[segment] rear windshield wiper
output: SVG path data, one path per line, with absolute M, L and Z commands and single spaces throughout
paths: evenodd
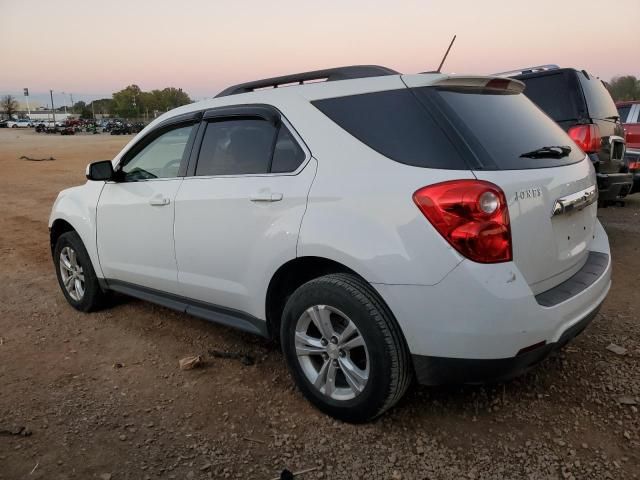
M 570 146 L 546 146 L 535 150 L 521 154 L 520 157 L 533 158 L 562 158 L 568 156 L 572 150 Z

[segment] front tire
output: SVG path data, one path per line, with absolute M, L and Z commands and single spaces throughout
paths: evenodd
M 63 234 L 58 238 L 54 250 L 54 262 L 57 278 L 61 289 L 69 304 L 76 309 L 85 312 L 96 310 L 105 304 L 106 295 L 100 286 L 89 256 L 77 232 L 71 231 Z
M 328 275 L 311 280 L 297 289 L 288 300 L 284 309 L 281 327 L 281 343 L 286 360 L 295 382 L 307 399 L 323 412 L 344 421 L 358 423 L 372 420 L 393 406 L 405 393 L 412 379 L 411 363 L 404 337 L 391 313 L 373 289 L 364 281 L 354 275 L 340 273 Z

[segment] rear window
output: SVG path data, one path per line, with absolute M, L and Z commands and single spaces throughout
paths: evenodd
M 574 120 L 579 117 L 576 94 L 576 89 L 575 80 L 563 72 L 558 73 L 529 78 L 520 78 L 525 84 L 524 94 L 528 97 L 546 113 L 557 122 L 568 120 Z
M 443 169 L 469 169 L 464 160 L 427 109 L 423 108 L 409 89 L 402 89 L 319 100 L 312 102 L 315 106 L 337 124 L 356 138 L 374 150 L 395 161 L 412 166 Z
M 612 98 L 607 90 L 601 80 L 590 76 L 588 80 L 585 75 L 581 73 L 578 76 L 580 80 L 587 105 L 588 110 L 591 118 L 604 119 L 617 117 L 618 113 Z
M 584 155 L 561 128 L 524 95 L 474 89 L 455 90 L 431 87 L 420 87 L 342 97 L 315 101 L 314 105 L 345 130 L 373 149 L 393 160 L 409 165 L 442 169 L 515 170 L 562 166 L 584 160 Z M 564 156 L 530 153 L 546 147 L 570 147 Z
M 578 162 L 584 159 L 584 154 L 558 125 L 536 106 L 523 94 L 502 94 L 487 90 L 451 90 L 428 87 L 413 89 L 420 100 L 426 105 L 433 104 L 440 108 L 460 135 L 464 138 L 483 169 L 500 170 L 511 170 L 555 167 Z M 560 158 L 550 155 L 531 153 L 545 147 L 565 147 L 571 147 L 567 155 Z

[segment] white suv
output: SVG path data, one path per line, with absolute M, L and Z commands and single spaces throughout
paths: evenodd
M 307 398 L 323 411 L 347 421 L 366 421 L 384 412 L 401 398 L 413 378 L 429 385 L 504 379 L 526 370 L 579 333 L 595 315 L 610 287 L 611 262 L 607 236 L 596 217 L 596 176 L 591 161 L 556 124 L 522 94 L 523 83 L 512 79 L 431 74 L 402 75 L 381 66 L 354 66 L 268 79 L 231 87 L 213 99 L 180 107 L 152 122 L 112 160 L 89 164 L 86 184 L 63 191 L 56 200 L 50 220 L 51 246 L 60 286 L 70 305 L 85 312 L 102 306 L 108 291 L 119 292 L 261 335 L 279 338 L 294 380 Z

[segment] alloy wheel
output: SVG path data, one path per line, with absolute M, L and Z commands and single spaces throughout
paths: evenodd
M 305 310 L 296 323 L 295 336 L 295 345 L 297 358 L 304 373 L 312 385 L 321 393 L 335 400 L 349 400 L 354 398 L 364 390 L 369 379 L 370 359 L 365 340 L 355 324 L 347 315 L 335 308 L 325 305 L 316 305 Z
M 59 262 L 62 281 L 65 288 L 70 297 L 75 301 L 81 301 L 85 292 L 85 280 L 82 266 L 78 262 L 77 255 L 74 249 L 70 246 L 66 246 L 61 250 Z

